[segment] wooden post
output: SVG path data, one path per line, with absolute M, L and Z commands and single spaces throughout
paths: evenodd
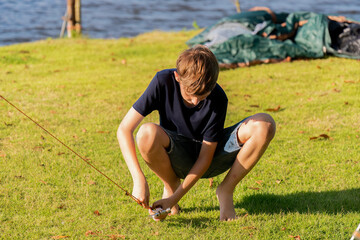
M 73 8 L 74 4 L 74 0 L 67 0 L 67 34 L 70 39 L 72 37 L 73 25 L 73 21 L 74 13 Z
M 77 34 L 81 34 L 81 0 L 67 0 L 67 33 L 69 38 L 73 37 L 72 36 L 72 32 L 75 30 Z
M 75 0 L 74 8 L 75 12 L 74 17 L 75 15 L 74 21 L 75 19 L 75 32 L 76 30 L 77 34 L 81 34 L 81 0 Z
M 242 12 L 241 11 L 240 7 L 240 3 L 239 0 L 235 0 L 235 4 L 237 12 L 238 13 Z

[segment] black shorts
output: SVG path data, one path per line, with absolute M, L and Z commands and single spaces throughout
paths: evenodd
M 202 144 L 202 142 L 180 135 L 175 132 L 164 129 L 170 139 L 170 144 L 168 152 L 172 167 L 178 177 L 184 179 L 187 175 L 195 163 L 199 155 Z M 236 158 L 236 157 L 242 146 L 238 143 L 237 132 L 242 123 L 247 119 L 245 119 L 234 125 L 223 130 L 222 139 L 218 143 L 213 159 L 209 168 L 201 178 L 210 178 L 221 174 L 228 170 L 233 164 Z

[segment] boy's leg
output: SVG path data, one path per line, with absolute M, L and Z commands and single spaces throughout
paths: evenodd
M 233 203 L 233 192 L 236 186 L 255 165 L 264 153 L 275 134 L 276 127 L 273 118 L 269 115 L 264 113 L 260 113 L 252 116 L 245 120 L 240 127 L 237 134 L 238 140 L 240 144 L 244 144 L 238 154 L 234 163 L 221 184 L 218 187 L 216 192 L 220 206 L 220 220 L 230 220 L 235 218 L 235 211 Z
M 161 179 L 164 185 L 163 199 L 171 196 L 180 184 L 180 180 L 174 172 L 168 155 L 166 149 L 170 145 L 170 140 L 168 136 L 162 128 L 158 125 L 151 123 L 146 123 L 140 127 L 136 137 L 137 141 L 138 148 L 143 158 L 152 171 Z M 179 208 L 178 206 L 174 206 L 170 214 L 177 214 Z

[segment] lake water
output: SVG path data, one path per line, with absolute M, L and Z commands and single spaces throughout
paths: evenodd
M 236 8 L 231 0 L 116 0 L 82 0 L 82 21 L 83 33 L 91 38 L 112 38 L 129 37 L 157 29 L 167 31 L 175 31 L 183 29 L 192 29 L 194 21 L 201 27 L 206 27 L 222 18 L 236 13 Z M 62 17 L 65 13 L 66 7 L 66 0 L 0 0 L 0 46 L 49 38 L 57 38 L 60 33 L 62 22 Z M 309 11 L 326 14 L 341 15 L 360 21 L 360 0 L 254 0 L 250 1 L 240 0 L 241 11 L 245 11 L 254 6 L 266 6 L 277 12 Z

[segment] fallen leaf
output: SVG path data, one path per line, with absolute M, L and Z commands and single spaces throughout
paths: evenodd
M 40 151 L 44 149 L 42 146 L 35 146 L 33 149 L 33 150 L 38 151 Z
M 86 184 L 91 185 L 96 185 L 96 182 L 92 181 L 90 181 Z
M 55 239 L 61 239 L 71 237 L 69 236 L 53 236 L 50 238 Z
M 51 110 L 50 113 L 52 114 L 56 114 L 57 112 L 53 110 Z
M 123 235 L 117 234 L 115 235 L 106 235 L 111 239 L 115 239 L 113 240 L 119 239 L 123 239 L 127 238 Z
M 263 180 L 262 182 L 262 180 L 259 180 L 255 182 L 258 183 L 256 184 L 262 185 Z
M 244 98 L 251 98 L 251 95 L 247 94 L 246 95 L 245 93 Z
M 320 138 L 327 139 L 333 139 L 326 134 L 321 134 L 318 136 L 311 137 L 308 139 L 313 140 Z
M 93 235 L 97 235 L 100 233 L 98 232 L 94 232 L 90 230 L 85 233 L 86 236 Z
M 95 213 L 94 214 L 98 216 L 103 215 L 97 210 L 93 212 Z
M 6 153 L 2 152 L 0 152 L 0 157 L 6 157 Z
M 256 229 L 256 227 L 252 226 L 245 226 L 247 227 L 242 227 L 242 229 Z
M 250 107 L 257 108 L 259 108 L 259 105 L 250 105 Z
M 73 135 L 73 138 L 78 139 L 78 136 L 77 135 Z
M 84 133 L 88 131 L 86 129 L 82 129 L 82 133 L 83 131 Z
M 47 182 L 46 182 L 42 180 L 40 180 L 40 182 L 46 185 L 47 185 Z
M 350 104 L 346 101 L 343 103 L 346 105 Z
M 213 178 L 209 178 L 209 187 L 211 188 L 213 185 Z
M 282 230 L 280 231 L 285 231 L 287 229 L 284 227 L 280 229 Z
M 349 80 L 344 80 L 344 83 L 355 83 L 355 81 Z
M 279 184 L 283 181 L 278 179 L 277 179 L 276 182 L 278 184 Z
M 57 155 L 60 155 L 58 156 L 65 154 L 64 152 L 58 152 Z
M 279 105 L 275 108 L 271 108 L 265 109 L 265 111 L 274 112 L 276 112 L 280 110 L 281 106 Z
M 159 232 L 157 231 L 152 234 L 153 235 L 158 236 L 159 234 Z
M 106 133 L 107 134 L 111 132 L 107 131 L 97 131 L 97 133 L 101 133 L 102 134 Z
M 338 93 L 342 91 L 336 88 L 334 88 L 333 91 Z
M 60 209 L 64 209 L 65 208 L 65 204 L 62 204 L 56 208 Z
M 256 190 L 260 190 L 260 188 L 254 187 L 248 187 L 249 189 Z
M 295 236 L 289 235 L 289 237 L 294 238 L 296 240 L 301 240 L 300 236 L 296 235 L 298 236 Z
M 126 59 L 122 59 L 121 62 L 124 66 L 125 65 L 127 64 L 127 60 Z
M 298 133 L 302 134 L 306 133 L 304 131 L 299 131 Z

